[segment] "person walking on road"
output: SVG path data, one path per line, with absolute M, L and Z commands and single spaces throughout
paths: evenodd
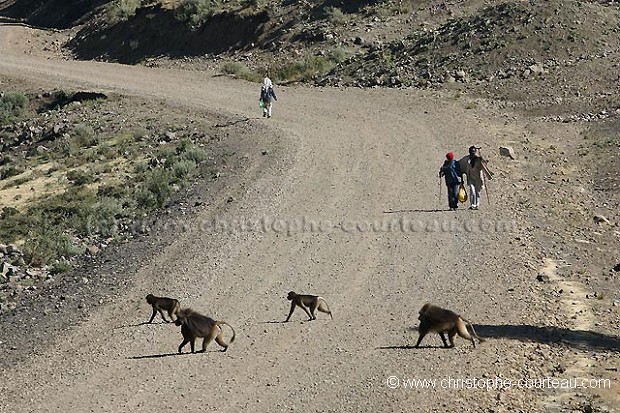
M 462 174 L 458 162 L 454 160 L 454 154 L 450 152 L 446 154 L 446 159 L 439 171 L 439 178 L 444 177 L 448 195 L 448 203 L 451 211 L 456 211 L 458 208 L 458 196 L 459 186 L 461 183 L 461 176 Z
M 263 110 L 263 117 L 271 118 L 272 112 L 273 101 L 277 101 L 277 98 L 273 88 L 273 84 L 270 78 L 267 75 L 262 82 L 259 101 L 261 106 Z
M 480 206 L 482 188 L 485 188 L 485 179 L 491 180 L 492 174 L 486 166 L 486 162 L 482 157 L 480 151 L 481 147 L 477 146 L 470 146 L 468 155 L 459 160 L 460 171 L 467 176 L 467 182 L 469 191 L 470 209 L 477 210 Z

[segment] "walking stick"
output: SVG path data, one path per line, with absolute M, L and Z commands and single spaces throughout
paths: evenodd
M 492 178 L 493 174 L 488 168 L 486 165 L 486 161 L 484 160 L 483 159 L 481 166 L 482 164 L 482 169 L 484 173 L 490 181 Z
M 488 180 L 485 180 L 484 186 L 487 199 L 489 206 L 490 204 L 490 200 L 488 192 Z
M 438 201 L 439 199 L 439 205 L 441 205 L 441 198 L 442 188 L 441 181 L 441 177 L 439 177 L 439 196 Z
M 488 203 L 490 206 L 490 199 L 488 193 L 488 186 L 487 182 L 492 179 L 492 177 L 493 173 L 488 169 L 484 160 L 482 160 L 481 165 L 482 165 L 483 175 L 487 175 L 484 183 L 485 192 L 487 197 Z

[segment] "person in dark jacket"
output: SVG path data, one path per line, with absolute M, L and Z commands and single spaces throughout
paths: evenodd
M 439 172 L 439 178 L 444 177 L 447 188 L 448 196 L 449 210 L 456 211 L 458 207 L 458 192 L 462 174 L 458 162 L 454 160 L 454 154 L 450 152 L 446 154 L 446 159 Z
M 263 84 L 261 85 L 261 89 L 259 101 L 263 110 L 263 117 L 271 118 L 272 112 L 273 100 L 278 101 L 274 91 L 272 82 L 267 75 L 263 80 Z

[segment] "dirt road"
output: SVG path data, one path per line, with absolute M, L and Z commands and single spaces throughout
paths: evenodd
M 204 73 L 153 69 L 92 62 L 63 61 L 20 52 L 15 45 L 15 27 L 1 27 L 0 75 L 38 85 L 79 88 L 161 99 L 190 110 L 211 110 L 227 114 L 232 121 L 249 118 L 248 125 L 267 122 L 287 156 L 277 159 L 257 178 L 238 182 L 243 194 L 222 210 L 207 206 L 200 212 L 188 231 L 179 233 L 172 245 L 147 261 L 133 276 L 136 286 L 92 313 L 87 321 L 43 343 L 36 356 L 6 372 L 0 383 L 0 404 L 6 412 L 238 411 L 480 411 L 512 409 L 535 411 L 544 398 L 544 391 L 511 387 L 488 391 L 449 383 L 447 379 L 519 379 L 545 373 L 559 356 L 548 345 L 502 337 L 502 326 L 540 325 L 537 290 L 523 282 L 528 275 L 522 264 L 525 251 L 508 244 L 522 233 L 519 220 L 498 201 L 477 211 L 447 212 L 445 199 L 439 201 L 436 172 L 447 150 L 464 154 L 471 143 L 482 144 L 493 159 L 499 131 L 519 127 L 482 109 L 468 110 L 463 100 L 417 91 L 277 87 L 278 98 L 272 120 L 259 118 L 257 85 Z M 150 314 L 143 297 L 150 292 L 176 296 L 185 305 L 234 325 L 238 337 L 227 353 L 218 352 L 214 342 L 205 354 L 175 355 L 181 337 L 177 327 L 165 324 L 140 325 Z M 457 339 L 457 349 L 441 350 L 439 337 L 427 337 L 424 348 L 414 349 L 418 310 L 427 301 L 450 307 L 483 326 L 479 332 L 501 332 L 475 350 L 465 340 Z M 290 290 L 324 295 L 334 312 L 334 321 L 320 313 L 318 321 L 308 322 L 299 310 L 288 324 L 282 323 L 289 309 L 284 296 Z M 217 216 L 222 222 L 268 222 L 266 228 L 220 233 L 201 225 Z M 436 380 L 425 389 L 405 388 L 404 378 Z M 244 151 L 261 150 L 246 141 Z M 464 231 L 483 224 L 484 230 Z M 497 223 L 510 227 L 495 231 Z

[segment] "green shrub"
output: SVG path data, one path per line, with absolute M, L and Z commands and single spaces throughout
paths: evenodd
M 349 54 L 349 53 L 345 48 L 341 47 L 338 47 L 334 49 L 329 53 L 329 58 L 335 63 L 340 63 L 344 61 L 348 58 Z
M 7 188 L 9 186 L 14 187 L 18 187 L 31 181 L 32 177 L 30 176 L 24 176 L 26 177 L 17 178 L 13 180 L 10 184 L 7 184 Z
M 158 165 L 162 166 L 160 162 L 163 162 L 163 168 L 170 168 L 174 164 L 177 157 L 177 149 L 170 145 L 166 145 L 157 150 L 155 154 L 155 158 L 159 160 Z
M 139 161 L 135 163 L 134 168 L 134 172 L 138 174 L 142 174 L 146 173 L 149 169 L 149 166 L 147 162 L 145 161 Z
M 62 274 L 68 272 L 72 270 L 72 265 L 67 261 L 63 259 L 61 259 L 52 263 L 49 273 L 50 272 L 51 275 L 55 275 Z
M 312 56 L 303 60 L 287 63 L 272 66 L 268 71 L 273 74 L 272 79 L 277 82 L 305 80 L 328 72 L 334 68 L 337 64 L 343 61 L 348 57 L 346 49 L 342 48 L 336 48 L 330 53 L 328 57 L 322 56 Z M 242 63 L 238 62 L 229 62 L 222 65 L 221 69 L 223 73 L 231 75 L 246 80 L 254 82 L 261 82 L 263 77 L 259 72 L 253 72 Z
M 326 73 L 332 69 L 335 65 L 334 61 L 322 56 L 313 56 L 304 60 L 283 65 L 274 71 L 275 73 L 275 78 L 280 81 L 293 81 L 312 78 L 312 77 Z
M 193 161 L 197 164 L 203 161 L 207 158 L 206 152 L 201 148 L 197 146 L 189 139 L 185 139 L 180 141 L 176 149 L 176 153 L 181 160 L 189 160 Z
M 74 246 L 69 236 L 58 231 L 52 227 L 45 225 L 36 229 L 36 232 L 32 233 L 26 240 L 23 247 L 24 257 L 27 263 L 34 266 L 42 266 L 52 261 L 63 257 L 68 258 L 79 253 L 78 249 Z
M 33 220 L 32 217 L 27 214 L 21 214 L 20 211 L 12 207 L 3 207 L 0 216 L 0 243 L 4 243 L 7 244 L 23 238 L 26 236 Z
M 121 204 L 117 199 L 109 197 L 102 197 L 90 207 L 90 212 L 87 219 L 87 230 L 89 235 L 99 234 L 105 237 L 112 237 L 116 235 L 118 229 L 117 220 L 126 215 Z
M 66 175 L 67 179 L 74 185 L 79 186 L 95 182 L 96 178 L 92 171 L 86 171 L 75 169 L 67 172 Z
M 4 166 L 0 167 L 0 180 L 3 180 L 11 177 L 16 176 L 24 172 L 25 171 L 21 168 L 17 166 L 12 164 L 9 164 Z
M 91 147 L 96 145 L 99 143 L 99 139 L 91 126 L 83 123 L 81 123 L 73 126 L 70 132 L 70 135 L 73 141 L 76 143 L 78 147 L 85 148 Z
M 197 168 L 196 162 L 192 160 L 184 159 L 186 160 L 180 160 L 172 166 L 172 170 L 175 177 L 182 180 L 187 178 L 192 175 Z
M 88 162 L 92 162 L 98 159 L 100 154 L 104 149 L 98 147 L 99 139 L 91 126 L 84 124 L 76 124 L 70 130 L 68 136 L 62 138 L 58 144 L 57 149 L 60 155 L 65 158 L 65 166 L 72 167 L 78 166 Z M 106 149 L 110 150 L 109 144 Z
M 68 188 L 64 193 L 48 198 L 21 214 L 18 218 L 25 223 L 23 226 L 27 229 L 35 229 L 39 227 L 47 225 L 59 231 L 67 231 L 78 236 L 87 235 L 89 232 L 89 223 L 88 221 L 92 206 L 97 200 L 96 190 L 83 186 L 74 186 Z
M 181 159 L 194 161 L 197 165 L 198 164 L 202 162 L 207 158 L 207 154 L 206 151 L 198 147 L 193 147 L 181 154 Z
M 121 199 L 127 196 L 128 192 L 128 188 L 123 185 L 102 185 L 98 187 L 97 193 L 97 197 L 102 198 L 104 197 L 117 199 Z
M 232 75 L 240 79 L 246 80 L 254 82 L 259 82 L 263 80 L 261 74 L 252 71 L 244 64 L 240 62 L 227 62 L 222 65 L 221 69 L 223 73 L 227 74 Z
M 138 128 L 132 131 L 132 135 L 133 141 L 140 141 L 146 138 L 149 134 L 147 129 L 143 128 Z
M 169 199 L 172 193 L 172 182 L 173 178 L 172 174 L 169 170 L 161 168 L 155 168 L 146 174 L 144 182 L 141 187 L 140 186 L 136 192 L 136 199 L 138 206 L 147 209 L 152 209 L 162 207 Z
M 181 21 L 188 23 L 192 28 L 196 28 L 202 25 L 213 15 L 218 11 L 221 10 L 221 0 L 181 0 L 176 9 L 175 10 L 176 17 Z
M 242 0 L 242 3 L 241 3 L 243 7 L 256 7 L 260 5 L 262 1 L 263 0 Z
M 8 92 L 0 97 L 0 126 L 14 121 L 26 113 L 28 105 L 28 99 L 23 93 Z
M 151 210 L 157 207 L 157 201 L 154 195 L 147 188 L 141 187 L 137 188 L 134 194 L 134 199 L 135 197 L 137 207 L 147 210 Z
M 108 237 L 114 236 L 117 231 L 117 219 L 125 216 L 120 200 L 104 196 L 97 197 L 93 191 L 73 187 L 63 194 L 44 200 L 39 204 L 23 212 L 11 207 L 5 207 L 0 214 L 0 243 L 9 243 L 18 240 L 26 240 L 24 248 L 25 258 L 29 264 L 37 266 L 44 265 L 64 257 L 69 257 L 81 252 L 75 247 L 69 234 L 74 234 L 78 236 L 97 235 Z
M 119 22 L 128 20 L 130 18 L 135 15 L 135 10 L 141 6 L 141 0 L 117 0 L 107 4 L 106 9 L 106 13 L 110 24 L 115 24 Z
M 70 139 L 63 138 L 58 144 L 57 148 L 60 156 L 65 159 L 74 157 L 78 154 L 80 149 L 74 141 Z M 68 166 L 69 166 L 69 163 L 64 163 Z
M 337 25 L 341 25 L 347 22 L 347 17 L 344 12 L 340 9 L 336 7 L 326 7 L 324 10 L 325 18 L 333 24 Z
M 69 235 L 63 219 L 58 217 L 64 213 L 56 211 L 56 216 L 52 217 L 51 212 L 55 208 L 32 208 L 25 212 L 21 212 L 14 208 L 4 207 L 0 216 L 0 242 L 7 243 L 19 240 L 25 240 L 23 248 L 24 258 L 28 264 L 35 266 L 45 265 L 62 257 L 70 257 L 80 252 L 74 245 L 72 239 Z

